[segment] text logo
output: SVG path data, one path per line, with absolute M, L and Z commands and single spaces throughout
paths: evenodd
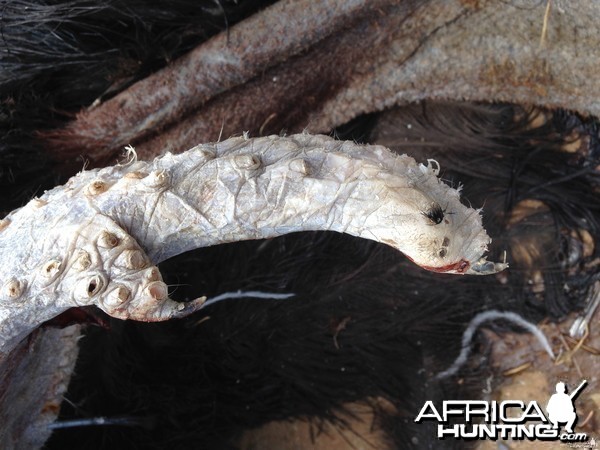
M 468 440 L 472 439 L 559 440 L 566 442 L 582 442 L 588 439 L 586 433 L 575 433 L 574 428 L 578 418 L 574 401 L 588 382 L 584 380 L 571 394 L 567 393 L 567 386 L 562 382 L 556 383 L 556 392 L 551 395 L 544 411 L 536 401 L 524 402 L 520 400 L 507 400 L 502 402 L 478 400 L 451 400 L 443 401 L 440 408 L 436 407 L 432 401 L 426 401 L 414 422 L 419 423 L 427 421 L 437 422 L 437 438 L 442 439 L 451 438 Z

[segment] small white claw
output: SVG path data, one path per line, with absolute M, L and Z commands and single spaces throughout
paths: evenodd
M 201 309 L 205 304 L 207 300 L 207 296 L 202 296 L 192 301 L 184 303 L 180 303 L 177 307 L 177 312 L 171 318 L 182 318 L 187 316 Z

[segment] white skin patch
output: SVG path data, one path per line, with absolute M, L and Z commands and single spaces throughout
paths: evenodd
M 220 143 L 201 145 L 177 156 L 169 153 L 151 162 L 136 161 L 132 156 L 126 164 L 85 171 L 6 217 L 0 228 L 0 254 L 3 262 L 0 272 L 0 353 L 6 353 L 41 323 L 74 306 L 96 305 L 113 317 L 145 321 L 160 321 L 189 314 L 201 306 L 201 301 L 184 304 L 169 300 L 167 289 L 155 264 L 191 249 L 242 240 L 269 238 L 297 231 L 332 230 L 382 242 L 400 250 L 415 263 L 433 272 L 487 274 L 504 269 L 507 265 L 488 262 L 483 257 L 490 240 L 482 226 L 480 212 L 460 203 L 459 192 L 438 179 L 439 166 L 434 160 L 423 166 L 407 155 L 396 155 L 384 147 L 359 145 L 326 137 L 303 134 L 288 137 L 232 138 Z

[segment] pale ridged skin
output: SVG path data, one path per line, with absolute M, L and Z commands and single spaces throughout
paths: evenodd
M 302 134 L 288 137 L 234 138 L 215 144 L 200 145 L 180 155 L 167 154 L 151 162 L 135 161 L 101 169 L 85 171 L 8 215 L 0 224 L 0 352 L 5 354 L 39 325 L 73 306 L 96 305 L 113 317 L 146 321 L 159 321 L 188 314 L 202 305 L 202 298 L 186 305 L 169 300 L 167 289 L 155 264 L 191 249 L 227 242 L 274 237 L 291 232 L 313 230 L 332 230 L 382 242 L 397 248 L 420 266 L 437 272 L 488 274 L 504 269 L 506 265 L 487 262 L 482 257 L 490 240 L 482 227 L 479 211 L 461 205 L 458 192 L 439 180 L 434 164 L 422 165 L 405 155 L 398 156 L 383 147 L 358 145 L 325 137 Z M 430 214 L 436 204 L 437 214 Z

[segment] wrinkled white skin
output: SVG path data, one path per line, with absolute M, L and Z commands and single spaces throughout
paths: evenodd
M 146 321 L 159 321 L 188 314 L 201 306 L 202 299 L 185 305 L 171 300 L 158 270 L 154 264 L 191 249 L 240 240 L 268 238 L 296 231 L 331 230 L 379 241 L 397 248 L 417 264 L 430 270 L 452 273 L 492 274 L 507 266 L 481 259 L 490 240 L 482 227 L 480 213 L 461 204 L 458 191 L 439 181 L 436 168 L 419 164 L 406 155 L 398 156 L 381 146 L 365 146 L 304 134 L 287 137 L 233 138 L 214 144 L 200 145 L 180 155 L 168 154 L 151 162 L 133 161 L 127 164 L 83 172 L 12 213 L 0 223 L 0 352 L 5 354 L 36 327 L 71 307 L 95 305 L 113 317 Z M 446 212 L 438 225 L 424 214 L 436 203 Z

